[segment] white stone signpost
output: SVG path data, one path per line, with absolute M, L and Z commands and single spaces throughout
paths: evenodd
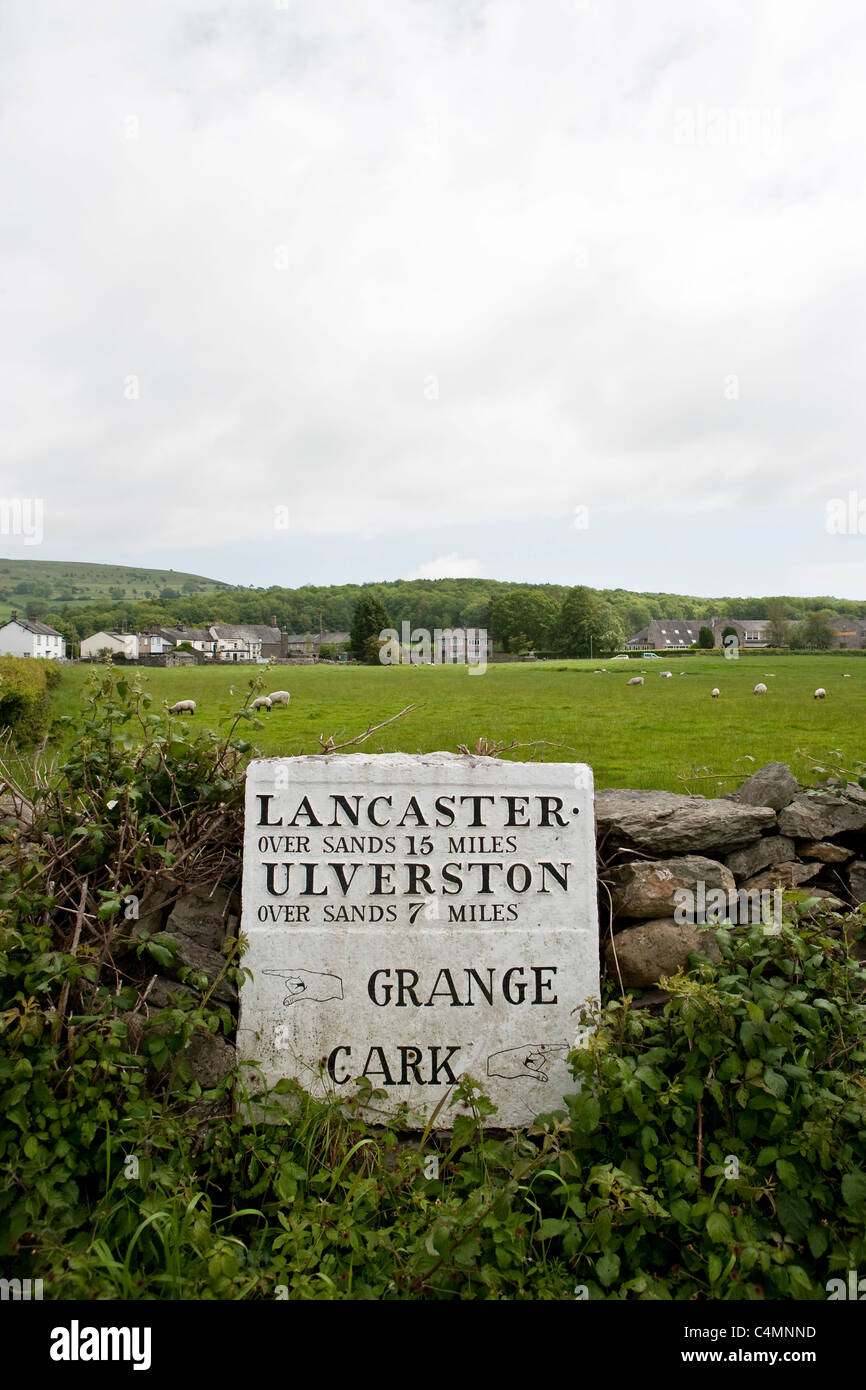
M 267 1085 L 293 1077 L 312 1095 L 351 1095 L 360 1076 L 385 1094 L 373 1103 L 377 1115 L 394 1114 L 405 1104 L 420 1127 L 464 1073 L 479 1081 L 498 1109 L 486 1123 L 500 1128 L 528 1125 L 537 1114 L 562 1107 L 562 1097 L 576 1089 L 566 1059 L 578 1036 L 580 1007 L 600 994 L 592 770 L 581 764 L 519 763 L 439 752 L 425 755 L 320 755 L 253 760 L 247 772 L 242 927 L 251 945 L 242 962 L 253 974 L 241 987 L 240 1056 L 257 1064 Z M 433 1124 L 451 1128 L 455 1112 L 444 1104 Z

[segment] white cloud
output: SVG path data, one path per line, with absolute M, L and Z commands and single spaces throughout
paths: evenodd
M 410 579 L 434 579 L 456 577 L 478 577 L 481 572 L 481 562 L 477 559 L 469 559 L 461 558 L 455 551 L 425 563 L 406 577 Z
M 803 503 L 862 483 L 860 443 L 866 429 L 866 400 L 855 377 L 863 354 L 865 259 L 861 157 L 866 121 L 856 6 L 726 0 L 693 11 L 679 0 L 575 4 L 571 0 L 333 1 L 216 9 L 203 0 L 162 0 L 126 8 L 94 0 L 59 11 L 45 0 L 9 6 L 1 63 L 0 137 L 8 150 L 0 228 L 4 281 L 0 375 L 9 383 L 0 418 L 6 494 L 44 496 L 49 534 L 134 556 L 171 544 L 191 569 L 197 548 L 271 539 L 275 506 L 288 505 L 294 535 L 380 537 L 396 529 L 447 528 L 455 543 L 475 519 L 531 525 L 575 507 L 669 509 Z M 123 396 L 129 375 L 139 378 L 139 399 Z
M 821 596 L 825 595 L 862 600 L 866 590 L 866 559 L 823 563 L 799 563 L 791 566 L 786 575 L 785 593 Z

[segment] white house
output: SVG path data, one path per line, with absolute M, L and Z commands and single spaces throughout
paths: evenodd
M 59 659 L 65 657 L 65 640 L 55 629 L 34 619 L 20 620 L 14 610 L 10 620 L 0 628 L 0 654 L 48 659 Z
M 217 660 L 223 662 L 256 662 L 264 656 L 280 654 L 279 641 L 281 636 L 277 627 L 251 624 L 215 624 L 209 628 L 214 644 L 214 653 Z M 269 651 L 263 650 L 268 645 Z
M 106 650 L 113 655 L 120 655 L 129 660 L 137 660 L 139 655 L 139 646 L 137 634 L 132 633 L 99 631 L 85 638 L 81 644 L 81 659 L 98 659 Z
M 139 649 L 139 655 L 160 655 L 170 650 L 174 644 L 170 639 L 158 631 L 138 633 Z

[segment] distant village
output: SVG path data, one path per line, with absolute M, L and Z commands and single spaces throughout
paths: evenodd
M 300 664 L 349 660 L 350 632 L 291 633 L 279 628 L 275 615 L 268 624 L 212 624 L 205 627 L 155 626 L 145 633 L 103 629 L 89 635 L 80 643 L 80 660 L 101 661 L 108 657 L 128 663 L 153 666 L 169 666 L 217 663 L 262 664 L 271 661 Z M 701 620 L 656 619 L 629 638 L 622 649 L 625 654 L 664 653 L 701 646 L 701 631 L 711 633 L 714 648 L 729 646 L 733 635 L 740 650 L 758 650 L 771 646 L 771 619 L 730 619 L 715 617 Z M 0 655 L 67 660 L 66 643 L 61 633 L 32 616 L 23 619 L 13 610 L 9 620 L 0 627 Z M 832 649 L 866 649 L 866 619 L 832 618 L 827 620 L 832 636 Z M 448 640 L 435 659 L 456 660 L 477 637 L 474 630 L 452 629 L 442 636 Z M 493 641 L 486 638 L 487 660 L 510 659 L 495 651 Z
M 772 619 L 733 619 L 715 617 L 701 620 L 665 619 L 654 620 L 627 641 L 625 651 L 663 652 L 699 646 L 701 629 L 712 632 L 714 647 L 725 647 L 725 637 L 733 634 L 742 650 L 758 650 L 773 645 L 771 640 L 773 624 Z M 830 646 L 836 649 L 853 649 L 866 647 L 866 621 L 847 618 L 827 618 L 827 625 L 833 635 Z
M 129 663 L 153 666 L 205 664 L 210 662 L 260 664 L 273 660 L 312 663 L 322 659 L 345 660 L 350 640 L 350 632 L 290 633 L 278 627 L 275 616 L 268 624 L 213 624 L 206 627 L 187 627 L 182 624 L 172 627 L 155 626 L 146 632 L 124 632 L 117 630 L 100 630 L 89 635 L 80 643 L 80 659 L 99 662 L 107 656 Z M 13 610 L 9 620 L 0 629 L 0 655 L 61 659 L 66 659 L 66 645 L 62 634 L 34 617 L 22 618 Z

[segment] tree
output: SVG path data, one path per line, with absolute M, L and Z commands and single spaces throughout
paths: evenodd
M 767 637 L 769 645 L 773 647 L 781 647 L 788 646 L 791 640 L 792 624 L 787 615 L 785 605 L 780 603 L 771 603 L 768 607 L 768 618 Z
M 383 604 L 372 595 L 363 595 L 356 604 L 352 620 L 350 635 L 350 650 L 357 660 L 371 664 L 378 662 L 378 640 L 380 632 L 392 627 L 391 620 Z M 375 648 L 368 642 L 371 637 L 377 638 Z
M 382 646 L 379 637 L 378 632 L 369 635 L 364 642 L 362 652 L 362 659 L 365 664 L 378 665 L 381 659 L 380 655 Z
M 714 635 L 711 629 L 705 626 L 701 626 L 699 633 L 697 646 L 701 649 L 713 649 L 715 645 Z
M 604 600 L 596 599 L 594 625 L 592 635 L 592 647 L 594 651 L 612 651 L 624 645 L 626 637 L 625 629 L 620 616 L 614 606 Z
M 553 631 L 553 645 L 558 654 L 568 657 L 581 657 L 590 655 L 590 651 L 611 650 L 622 644 L 624 637 L 622 624 L 616 612 L 610 604 L 597 598 L 587 586 L 577 586 L 568 592 L 562 602 L 559 617 Z
M 826 650 L 832 647 L 836 639 L 836 634 L 829 621 L 833 615 L 826 610 L 810 613 L 799 626 L 798 633 L 799 644 L 809 649 Z
M 644 628 L 649 626 L 654 616 L 648 604 L 636 598 L 630 597 L 616 603 L 616 610 L 629 635 L 633 635 Z
M 490 603 L 489 622 L 492 635 L 505 651 L 514 652 L 524 651 L 546 646 L 559 615 L 559 606 L 551 596 L 537 590 L 519 589 L 496 597 Z
M 66 643 L 66 656 L 72 656 L 74 648 L 78 647 L 81 635 L 76 625 L 67 617 L 56 612 L 52 611 L 42 614 L 41 620 L 61 633 Z

